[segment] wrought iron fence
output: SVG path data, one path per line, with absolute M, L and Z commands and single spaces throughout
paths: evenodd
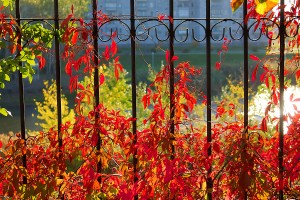
M 135 17 L 136 4 L 135 0 L 130 0 L 130 15 L 113 17 L 108 21 L 99 27 L 97 20 L 97 1 L 93 0 L 92 3 L 93 36 L 94 58 L 96 67 L 98 65 L 99 42 L 106 42 L 112 39 L 112 30 L 105 35 L 100 34 L 101 29 L 111 23 L 117 23 L 126 31 L 123 34 L 116 32 L 116 37 L 120 43 L 125 42 L 130 43 L 131 74 L 132 96 L 132 117 L 137 118 L 137 101 L 136 97 L 137 93 L 136 56 L 136 43 L 139 41 L 146 41 L 151 37 L 160 42 L 167 42 L 170 53 L 170 58 L 174 56 L 174 47 L 175 43 L 184 43 L 188 40 L 201 44 L 206 43 L 202 48 L 206 49 L 206 78 L 207 113 L 206 117 L 207 125 L 207 142 L 212 143 L 212 106 L 212 88 L 214 85 L 212 82 L 212 65 L 211 50 L 213 42 L 223 40 L 225 35 L 232 40 L 240 41 L 243 47 L 244 107 L 244 128 L 247 130 L 249 122 L 248 116 L 249 108 L 249 42 L 254 41 L 258 41 L 263 37 L 273 40 L 280 39 L 280 65 L 279 69 L 280 95 L 280 110 L 279 143 L 278 158 L 280 179 L 282 182 L 284 168 L 283 167 L 283 150 L 284 146 L 283 121 L 284 92 L 285 44 L 285 38 L 292 37 L 296 35 L 289 35 L 285 26 L 285 19 L 283 7 L 280 10 L 280 18 L 279 23 L 270 22 L 278 30 L 277 35 L 270 37 L 259 28 L 255 30 L 255 34 L 250 33 L 259 22 L 255 19 L 247 21 L 247 5 L 243 4 L 243 18 L 239 19 L 216 19 L 211 17 L 211 0 L 206 0 L 205 18 L 174 18 L 174 0 L 169 0 L 169 17 L 175 21 L 171 24 L 169 19 L 159 19 L 156 17 L 149 18 L 145 17 Z M 18 25 L 23 28 L 27 27 L 22 22 L 30 23 L 37 22 L 45 23 L 52 27 L 54 38 L 56 82 L 57 90 L 57 111 L 58 145 L 61 148 L 63 143 L 61 134 L 62 116 L 61 91 L 61 70 L 60 45 L 59 38 L 55 31 L 59 29 L 60 23 L 58 0 L 54 0 L 54 19 L 21 18 L 20 9 L 20 0 L 15 0 L 15 15 Z M 26 140 L 25 112 L 24 89 L 22 74 L 19 72 L 18 82 L 19 86 L 19 90 L 21 134 L 21 138 Z M 96 68 L 94 74 L 94 96 L 96 105 L 100 103 L 99 80 L 99 70 Z M 174 95 L 174 64 L 172 61 L 170 64 L 170 98 Z M 207 188 L 213 188 L 213 181 L 210 175 L 213 166 L 210 166 L 207 175 Z M 230 23 L 235 25 L 239 31 L 237 35 L 230 27 L 219 26 L 223 23 Z M 170 100 L 170 119 L 174 118 L 174 102 Z M 181 36 L 177 33 L 185 23 L 192 23 L 194 25 L 181 31 Z M 137 160 L 135 151 L 133 158 L 134 172 L 137 172 Z M 132 123 L 133 134 L 136 135 L 137 131 L 137 125 L 135 120 Z M 101 150 L 101 140 L 99 136 L 96 149 Z M 22 159 L 23 167 L 26 168 L 26 155 L 24 154 Z M 282 188 L 279 195 L 279 199 L 284 199 L 284 194 Z M 174 133 L 174 120 L 171 123 L 171 134 Z M 212 149 L 210 146 L 207 151 L 208 156 L 212 155 Z M 101 162 L 97 167 L 97 172 L 101 173 Z M 208 195 L 208 199 L 213 199 L 211 191 Z M 218 29 L 219 36 L 215 36 L 214 32 Z M 26 177 L 23 177 L 23 184 L 27 183 Z M 165 31 L 162 37 L 159 30 Z M 18 42 L 21 46 L 21 37 Z M 134 180 L 137 181 L 138 177 L 135 176 Z M 284 0 L 281 0 L 281 4 L 284 4 Z M 245 199 L 248 197 L 245 191 Z M 137 137 L 132 144 L 136 143 Z M 242 133 L 247 135 L 247 131 Z M 172 151 L 176 151 L 173 146 Z M 17 32 L 21 30 L 16 29 Z M 96 116 L 96 119 L 100 116 Z

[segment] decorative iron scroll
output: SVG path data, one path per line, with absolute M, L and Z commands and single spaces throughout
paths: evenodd
M 136 24 L 135 26 L 136 34 L 135 40 L 140 41 L 155 40 L 161 42 L 168 41 L 170 37 L 169 20 L 160 20 L 157 18 L 136 18 L 135 20 Z M 174 40 L 179 43 L 187 42 L 190 37 L 190 42 L 205 42 L 207 36 L 205 19 L 184 19 L 177 18 L 173 20 L 174 26 Z M 225 37 L 234 41 L 241 40 L 246 35 L 244 29 L 244 24 L 242 19 L 235 19 L 226 18 L 222 19 L 211 19 L 211 24 L 210 33 L 212 41 L 222 41 Z M 98 26 L 99 34 L 98 39 L 103 42 L 107 42 L 113 39 L 116 39 L 120 42 L 129 41 L 131 37 L 130 20 L 129 18 L 111 18 L 110 20 L 105 22 Z M 279 37 L 279 21 L 274 21 L 267 18 L 261 18 L 260 20 L 254 19 L 249 19 L 247 28 L 249 41 L 257 41 L 264 37 L 271 40 L 277 40 Z M 294 17 L 285 21 L 285 38 L 293 38 L 299 34 L 299 17 Z M 27 18 L 29 19 L 21 19 L 21 21 L 25 21 L 21 27 L 22 33 L 26 32 L 27 26 L 34 23 L 39 23 L 44 24 L 55 36 L 55 27 L 48 21 L 52 20 L 33 19 Z M 92 29 L 91 23 L 85 23 L 87 29 Z M 92 42 L 92 35 L 90 35 L 88 41 L 81 41 L 87 43 Z M 18 28 L 12 25 L 16 32 Z M 292 23 L 293 30 L 290 29 Z
M 136 41 L 156 40 L 160 42 L 167 41 L 170 37 L 170 32 L 173 31 L 175 41 L 180 43 L 187 42 L 188 38 L 191 38 L 190 41 L 199 42 L 199 43 L 205 41 L 206 37 L 206 32 L 205 19 L 174 19 L 174 30 L 169 29 L 170 20 L 160 20 L 156 18 L 148 19 L 140 18 L 142 19 L 136 19 L 136 24 L 135 28 L 137 32 L 136 37 Z M 221 41 L 226 37 L 234 41 L 242 39 L 245 35 L 243 19 L 229 19 L 211 19 L 212 25 L 210 29 L 211 37 L 212 41 Z M 275 40 L 279 38 L 279 22 L 264 18 L 259 19 L 261 20 L 253 19 L 249 19 L 247 30 L 249 34 L 247 34 L 250 41 L 258 41 L 264 36 L 266 39 Z M 99 38 L 102 42 L 106 42 L 116 37 L 120 42 L 128 41 L 131 37 L 130 32 L 129 19 L 121 19 L 113 18 L 99 26 L 100 35 Z M 299 24 L 295 26 L 295 31 L 285 30 L 285 36 L 288 38 L 294 38 L 298 33 Z M 295 18 L 286 22 L 287 26 L 299 18 Z M 119 32 L 120 28 L 116 30 L 116 27 L 122 27 L 122 33 Z M 120 24 L 117 26 L 113 24 Z M 110 31 L 103 31 L 104 29 Z

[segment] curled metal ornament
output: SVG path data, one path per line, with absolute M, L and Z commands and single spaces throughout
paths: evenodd
M 130 32 L 130 27 L 128 22 L 128 24 L 124 21 L 120 19 L 110 19 L 110 20 L 105 22 L 100 25 L 98 29 L 99 33 L 99 37 L 98 35 L 99 40 L 103 42 L 107 42 L 111 40 L 115 37 L 120 41 L 122 42 L 130 40 L 131 37 Z M 125 33 L 121 33 L 117 30 L 119 29 L 113 30 L 116 26 L 111 26 L 112 23 L 119 23 L 119 26 L 123 27 Z M 108 31 L 104 31 L 105 27 Z
M 170 30 L 167 24 L 166 25 L 163 21 L 155 19 L 151 19 L 147 20 L 144 20 L 136 26 L 136 39 L 139 41 L 146 41 L 149 37 L 152 41 L 154 39 L 151 35 L 153 29 L 153 31 L 155 36 L 155 40 L 156 39 L 161 42 L 166 41 L 169 39 L 170 35 Z M 163 37 L 159 36 L 161 32 L 166 33 L 165 37 Z
M 187 41 L 189 37 L 191 37 L 193 41 L 199 42 L 203 42 L 206 38 L 205 29 L 206 29 L 204 25 L 198 20 L 189 19 L 185 19 L 177 24 L 174 29 L 175 41 L 180 42 L 178 43 L 183 43 Z M 177 33 L 180 31 L 181 27 L 184 27 L 184 31 L 181 31 L 181 33 L 185 32 L 183 39 L 179 39 Z M 202 30 L 203 30 L 202 34 L 203 32 L 201 39 L 196 36 L 196 30 L 200 33 L 201 31 Z M 191 27 L 190 29 L 186 27 Z M 191 36 L 189 35 L 191 32 Z M 199 29 L 196 29 L 197 27 Z M 196 26 L 191 26 L 194 25 Z M 197 34 L 200 35 L 201 35 L 201 34 Z M 183 35 L 182 33 L 181 35 Z
M 236 20 L 230 19 L 223 19 L 215 23 L 214 24 L 211 28 L 210 30 L 211 32 L 211 39 L 214 41 L 223 41 L 226 36 L 232 40 L 240 40 L 244 37 L 243 26 L 244 28 L 243 23 L 240 22 Z M 217 39 L 216 34 L 220 36 Z M 237 29 L 234 32 L 233 28 Z M 227 28 L 228 30 L 227 35 L 226 32 Z M 239 32 L 241 32 L 240 36 L 239 33 Z M 224 25 L 229 24 L 226 26 Z
M 205 42 L 207 30 L 205 23 L 206 19 L 202 18 L 193 19 L 181 18 L 175 18 L 172 23 L 174 23 L 174 30 L 169 30 L 169 23 L 171 23 L 169 19 L 159 19 L 155 17 L 150 18 L 135 18 L 135 40 L 140 41 L 145 41 L 149 40 L 163 42 L 169 40 L 171 31 L 174 36 L 174 41 L 181 43 L 194 41 L 200 43 Z M 241 40 L 246 35 L 245 31 L 247 31 L 247 36 L 250 41 L 259 41 L 264 37 L 269 40 L 277 40 L 279 37 L 279 19 L 259 18 L 261 19 L 249 19 L 247 25 L 247 30 L 244 29 L 244 24 L 242 19 L 235 19 L 225 18 L 223 19 L 211 19 L 212 25 L 209 29 L 210 36 L 213 41 L 221 41 L 226 37 L 227 37 L 233 40 Z M 113 39 L 122 42 L 130 41 L 131 37 L 130 18 L 126 17 L 122 17 L 118 18 L 111 18 L 98 25 L 98 39 L 103 42 L 107 42 Z M 293 17 L 286 17 L 284 32 L 285 37 L 290 38 L 295 38 L 299 33 L 299 16 Z M 91 33 L 92 25 L 92 21 L 90 22 L 84 22 L 84 26 L 78 27 L 78 39 L 82 43 L 91 43 L 93 39 L 93 35 Z M 18 28 L 24 33 L 30 24 L 37 23 L 44 24 L 47 29 L 53 32 L 53 35 L 57 33 L 53 25 L 46 19 L 29 19 L 19 27 L 12 25 L 11 25 L 16 33 Z M 23 35 L 25 40 L 30 39 L 30 36 Z M 9 38 L 1 38 L 4 40 L 9 41 Z

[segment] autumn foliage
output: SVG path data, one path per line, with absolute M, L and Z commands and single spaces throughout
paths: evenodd
M 270 110 L 280 104 L 278 69 L 268 65 L 265 59 L 252 55 L 248 57 L 257 64 L 251 75 L 251 80 L 256 81 L 257 77 L 271 92 L 270 101 L 266 108 L 264 117 L 245 127 L 244 121 L 236 118 L 242 111 L 238 109 L 231 99 L 224 99 L 212 108 L 207 108 L 204 92 L 195 90 L 194 80 L 205 77 L 201 68 L 197 68 L 176 56 L 170 57 L 170 52 L 166 50 L 165 64 L 148 87 L 140 103 L 152 112 L 144 119 L 139 119 L 123 116 L 118 109 L 108 109 L 103 104 L 95 105 L 94 94 L 95 84 L 84 85 L 78 80 L 85 76 L 94 77 L 95 70 L 105 63 L 111 63 L 116 81 L 124 71 L 119 61 L 117 44 L 113 37 L 110 44 L 95 57 L 95 49 L 91 43 L 95 37 L 90 29 L 94 22 L 86 22 L 81 19 L 75 19 L 71 13 L 60 25 L 60 37 L 64 47 L 61 57 L 65 60 L 65 71 L 70 77 L 69 90 L 76 95 L 74 108 L 75 114 L 74 121 L 62 124 L 59 130 L 55 127 L 23 139 L 17 133 L 4 147 L 0 140 L 0 195 L 17 199 L 133 199 L 137 197 L 141 199 L 206 199 L 209 193 L 216 199 L 243 199 L 245 192 L 250 199 L 277 199 L 278 191 L 283 190 L 287 197 L 300 197 L 299 161 L 300 157 L 300 111 L 296 106 L 293 115 L 286 115 L 285 120 L 289 122 L 284 139 L 283 178 L 279 173 L 278 159 L 279 137 L 279 118 L 272 118 L 269 114 Z M 0 14 L 0 38 L 10 38 L 11 45 L 7 46 L 12 54 L 23 50 L 16 41 L 18 37 L 10 27 L 16 22 L 9 22 Z M 211 124 L 212 141 L 207 143 L 207 121 L 199 122 L 194 108 L 199 104 L 212 111 L 214 120 Z M 249 7 L 258 14 L 265 14 L 273 8 L 274 1 L 255 1 L 249 2 Z M 35 43 L 34 49 L 40 54 L 36 56 L 41 69 L 46 65 L 42 53 L 48 53 L 45 43 Z M 99 70 L 99 85 L 101 93 L 101 86 L 110 79 Z M 97 16 L 99 24 L 110 21 L 109 17 L 100 12 Z M 237 9 L 244 1 L 232 1 L 233 10 Z M 229 40 L 226 40 L 220 51 L 228 51 Z M 170 91 L 170 77 L 174 79 L 174 92 Z M 133 131 L 133 124 L 140 120 L 136 132 Z M 299 77 L 299 69 L 294 73 L 296 81 Z M 260 4 L 266 4 L 265 10 L 259 9 Z M 270 123 L 275 124 L 275 129 L 268 129 Z M 62 137 L 62 147 L 58 142 L 60 133 Z M 222 63 L 216 63 L 216 67 L 219 71 Z M 291 97 L 296 104 L 300 99 Z M 26 154 L 26 166 L 22 163 Z M 208 184 L 211 179 L 213 188 Z M 290 73 L 286 72 L 287 80 Z M 158 20 L 173 20 L 162 18 Z

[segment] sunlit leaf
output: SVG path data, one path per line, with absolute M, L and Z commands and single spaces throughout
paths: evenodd
M 277 4 L 278 6 L 279 0 L 255 0 L 256 7 L 255 9 L 258 14 L 263 15 L 267 13 L 273 9 Z
M 243 4 L 244 0 L 232 0 L 231 3 L 232 12 L 234 12 Z

